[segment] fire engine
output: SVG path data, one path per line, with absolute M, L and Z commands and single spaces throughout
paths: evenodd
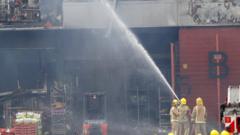
M 106 98 L 104 93 L 100 93 L 95 92 L 91 93 L 86 93 L 84 96 L 84 120 L 82 130 L 83 128 L 83 135 L 107 135 L 108 133 L 108 124 L 106 120 Z
M 225 129 L 226 130 L 232 134 L 239 134 L 240 132 L 240 86 L 229 86 L 228 89 L 228 93 L 227 98 L 228 96 L 226 103 L 222 104 L 221 107 L 221 118 L 224 125 Z

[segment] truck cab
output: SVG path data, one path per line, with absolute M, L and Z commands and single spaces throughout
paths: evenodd
M 227 102 L 221 105 L 221 114 L 222 118 L 221 118 L 223 123 L 226 130 L 232 134 L 239 134 L 240 132 L 240 86 L 229 86 L 228 89 L 228 93 Z
M 106 118 L 106 98 L 104 93 L 100 93 L 94 92 L 92 93 L 85 93 L 84 96 L 84 113 L 83 130 L 83 135 L 107 135 L 108 131 L 108 124 Z

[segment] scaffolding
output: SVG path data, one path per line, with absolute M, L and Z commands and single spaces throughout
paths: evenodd
M 167 133 L 170 129 L 170 121 L 169 106 L 171 104 L 169 98 L 169 96 L 168 96 L 163 93 L 162 94 L 160 89 L 159 91 L 159 132 L 162 133 Z
M 0 0 L 0 28 L 30 28 L 34 27 L 49 28 L 55 27 L 56 28 L 60 28 L 62 27 L 63 17 L 62 4 L 63 0 Z
M 8 2 L 9 4 L 8 0 L 0 0 L 0 22 L 3 22 L 7 20 L 8 13 L 9 9 L 9 7 Z
M 12 0 L 0 0 L 0 22 L 3 24 L 20 23 L 40 22 L 40 8 L 39 1 L 37 0 L 22 1 L 20 2 Z
M 61 85 L 56 82 L 55 83 L 52 89 L 50 94 L 51 106 L 51 134 L 54 135 L 66 135 L 66 110 L 65 106 L 66 96 L 65 92 L 66 90 L 65 85 Z

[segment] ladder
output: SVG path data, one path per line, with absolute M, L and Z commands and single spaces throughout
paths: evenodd
M 159 90 L 159 96 L 158 94 L 159 98 L 159 133 L 164 134 L 168 133 L 168 132 L 170 128 L 170 120 L 169 107 L 171 103 L 170 101 L 170 97 L 165 93 L 160 91 L 162 90 Z

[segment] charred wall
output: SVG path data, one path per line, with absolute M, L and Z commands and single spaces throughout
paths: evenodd
M 72 96 L 72 102 L 74 118 L 74 123 L 81 124 L 83 108 L 82 107 L 83 93 L 88 92 L 101 91 L 106 93 L 108 108 L 108 119 L 112 121 L 117 121 L 120 123 L 128 122 L 134 125 L 138 122 L 147 123 L 158 125 L 159 119 L 159 101 L 158 92 L 160 88 L 159 83 L 155 79 L 154 74 L 142 60 L 140 55 L 132 53 L 133 48 L 128 48 L 124 41 L 116 36 L 106 37 L 106 30 L 100 29 L 65 29 L 61 30 L 34 30 L 2 31 L 0 33 L 1 38 L 0 45 L 0 55 L 2 60 L 1 65 L 2 70 L 0 80 L 9 78 L 7 82 L 13 82 L 5 87 L 7 88 L 11 86 L 18 87 L 14 85 L 17 79 L 25 80 L 24 87 L 29 88 L 37 85 L 37 82 L 47 76 L 50 85 L 55 80 L 59 80 L 64 82 L 71 86 Z M 136 28 L 132 30 L 141 42 L 150 53 L 170 82 L 170 48 L 169 43 L 177 41 L 178 35 L 178 28 Z M 134 98 L 137 94 L 137 91 L 143 94 L 142 107 L 138 117 L 137 116 L 138 107 L 134 102 Z M 119 125 L 115 125 L 117 130 Z M 6 60 L 11 58 L 12 61 Z

